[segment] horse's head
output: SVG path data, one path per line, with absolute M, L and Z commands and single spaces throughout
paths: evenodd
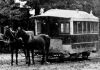
M 11 40 L 14 40 L 15 38 L 15 31 L 11 30 L 13 29 L 8 27 L 5 31 L 4 36 Z
M 16 35 L 17 39 L 18 38 L 22 37 L 21 38 L 25 35 L 25 33 L 23 29 L 20 29 L 18 28 Z
M 20 29 L 17 30 L 16 36 L 18 39 L 22 39 L 23 40 L 28 38 L 28 36 L 26 32 L 24 31 L 26 30 L 24 30 L 20 28 Z

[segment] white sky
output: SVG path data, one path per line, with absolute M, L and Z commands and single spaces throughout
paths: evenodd
M 20 5 L 21 7 L 27 3 L 27 1 L 25 1 L 15 0 L 15 3 L 20 3 Z
M 28 2 L 26 1 L 15 0 L 15 3 L 20 3 L 20 7 L 24 7 L 22 6 L 24 5 Z M 30 10 L 30 14 L 34 14 L 33 15 L 35 14 L 35 10 L 33 9 L 34 10 Z M 40 13 L 42 14 L 44 11 L 44 9 L 42 8 Z
M 19 0 L 15 0 L 15 3 L 19 3 L 20 1 Z
M 20 3 L 20 7 L 24 7 L 22 6 L 24 5 L 28 2 L 26 1 L 15 0 L 15 3 Z M 35 14 L 35 10 L 33 9 L 34 10 L 30 10 L 30 14 L 34 14 L 33 15 Z

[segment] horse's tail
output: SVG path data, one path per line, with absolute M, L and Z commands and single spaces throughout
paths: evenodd
M 48 39 L 52 38 L 48 35 L 46 34 L 41 34 L 39 35 L 45 39 L 48 38 Z
M 49 35 L 44 34 L 40 34 L 40 36 L 44 39 L 46 43 L 45 42 L 45 47 L 49 49 L 50 45 L 50 39 L 51 39 Z
M 45 44 L 45 48 L 49 54 L 50 44 L 50 39 L 51 39 L 49 35 L 45 35 L 44 38 L 44 39 L 46 43 Z

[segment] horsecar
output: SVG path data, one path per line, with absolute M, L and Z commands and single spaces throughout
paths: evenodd
M 99 18 L 95 16 L 91 13 L 83 12 L 85 11 L 71 10 L 54 9 L 50 9 L 52 10 L 49 10 L 42 14 L 35 17 L 34 16 L 30 18 L 35 18 L 35 31 L 36 35 L 40 34 L 41 33 L 47 34 L 51 37 L 50 50 L 49 49 L 50 54 L 53 54 L 53 56 L 62 56 L 60 57 L 64 56 L 64 57 L 68 56 L 77 58 L 81 56 L 82 58 L 86 58 L 86 60 L 92 51 L 97 51 L 98 47 L 99 39 Z

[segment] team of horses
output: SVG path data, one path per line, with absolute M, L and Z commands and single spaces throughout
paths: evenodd
M 13 55 L 15 50 L 16 56 L 16 63 L 18 66 L 18 50 L 21 49 L 22 49 L 25 55 L 26 60 L 26 64 L 30 65 L 31 64 L 30 53 L 32 54 L 32 63 L 35 64 L 34 59 L 34 50 L 39 50 L 40 51 L 42 55 L 42 59 L 41 64 L 43 64 L 47 62 L 48 58 L 49 49 L 50 45 L 50 37 L 48 35 L 44 34 L 34 35 L 34 32 L 32 31 L 25 31 L 24 29 L 20 28 L 18 28 L 15 32 L 11 27 L 7 27 L 5 33 L 4 32 L 4 37 L 8 38 L 6 39 L 9 40 L 9 45 L 11 49 L 11 65 L 13 65 Z

